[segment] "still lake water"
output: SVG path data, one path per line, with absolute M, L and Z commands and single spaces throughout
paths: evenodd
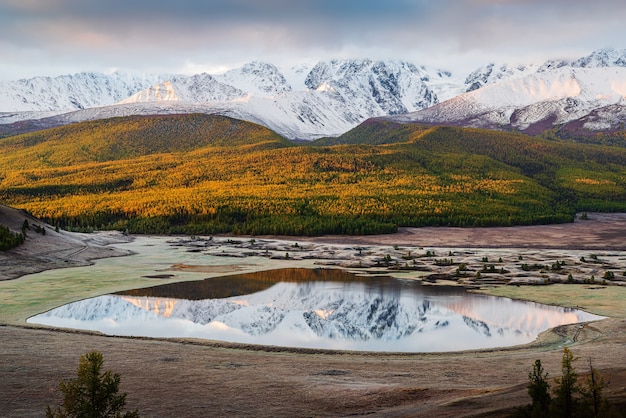
M 29 319 L 29 323 L 99 331 L 109 335 L 164 337 L 184 337 L 280 346 L 350 350 L 413 352 L 438 352 L 508 346 L 531 342 L 542 332 L 555 326 L 601 319 L 601 317 L 577 310 L 469 293 L 460 288 L 421 285 L 417 282 L 383 277 L 363 277 L 339 270 L 321 269 L 281 269 L 158 286 L 96 297 L 65 305 Z M 134 260 L 140 264 L 141 257 Z

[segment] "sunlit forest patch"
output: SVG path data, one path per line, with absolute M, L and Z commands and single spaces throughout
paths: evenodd
M 142 233 L 218 233 L 316 235 L 332 233 L 347 234 L 389 233 L 401 226 L 490 226 L 540 224 L 572 221 L 577 210 L 626 211 L 626 147 L 589 145 L 562 140 L 547 140 L 514 133 L 445 127 L 426 127 L 415 125 L 365 124 L 341 137 L 298 146 L 257 125 L 220 116 L 198 115 L 119 118 L 85 123 L 0 139 L 0 202 L 23 208 L 55 225 L 75 230 L 118 229 Z

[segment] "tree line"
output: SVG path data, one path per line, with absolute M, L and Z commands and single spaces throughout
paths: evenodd
M 551 381 L 548 374 L 544 369 L 540 360 L 536 360 L 529 375 L 528 393 L 531 399 L 531 403 L 519 409 L 514 416 L 519 417 L 542 418 L 572 418 L 576 417 L 585 418 L 601 418 L 624 417 L 616 408 L 610 405 L 604 393 L 608 383 L 602 375 L 593 365 L 590 358 L 588 362 L 588 374 L 582 383 L 579 379 L 579 375 L 574 367 L 574 363 L 577 359 L 569 349 L 565 346 L 561 362 L 561 376 Z M 552 381 L 555 385 L 550 387 Z
M 0 224 L 0 251 L 5 251 L 16 247 L 23 243 L 25 239 L 25 233 L 14 233 L 8 228 Z

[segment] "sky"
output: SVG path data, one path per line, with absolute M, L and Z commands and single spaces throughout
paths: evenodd
M 85 71 L 190 74 L 202 72 L 217 73 L 254 61 L 267 61 L 284 69 L 301 63 L 311 64 L 321 60 L 349 58 L 398 59 L 465 74 L 489 62 L 519 64 L 542 63 L 549 59 L 577 59 L 601 48 L 626 48 L 626 3 L 622 0 L 257 0 L 0 0 L 0 80 L 12 80 L 37 76 L 54 76 Z

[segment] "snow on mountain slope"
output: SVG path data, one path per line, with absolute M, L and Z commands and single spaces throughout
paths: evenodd
M 80 73 L 78 74 L 55 77 L 39 77 L 7 82 L 0 82 L 0 111 L 6 112 L 51 111 L 58 112 L 69 111 L 113 104 L 128 97 L 133 94 L 171 77 L 164 75 L 144 75 L 138 76 L 120 73 L 115 73 L 108 75 L 96 73 Z
M 252 122 L 268 127 L 287 138 L 312 139 L 327 135 L 339 135 L 354 127 L 369 116 L 362 114 L 356 116 L 349 114 L 345 119 L 344 110 L 340 105 L 334 105 L 323 95 L 317 95 L 306 92 L 292 92 L 289 97 L 280 96 L 275 99 L 259 97 L 250 97 L 224 102 L 211 102 L 163 101 L 131 102 L 112 106 L 98 107 L 51 116 L 32 122 L 40 129 L 85 121 L 136 115 L 175 114 L 202 113 L 221 115 Z
M 584 129 L 592 131 L 607 131 L 622 130 L 626 122 L 626 105 L 619 103 L 621 104 L 616 104 L 610 105 L 596 109 L 572 123 L 573 124 L 577 123 Z
M 486 66 L 479 68 L 466 77 L 464 82 L 465 86 L 465 92 L 471 92 L 487 85 L 514 78 L 518 78 L 536 72 L 539 66 L 534 65 L 525 66 L 527 65 L 512 66 L 505 64 L 498 65 L 491 63 Z
M 549 60 L 541 65 L 532 64 L 526 65 L 497 64 L 491 63 L 477 69 L 467 76 L 464 82 L 465 92 L 470 92 L 491 84 L 512 79 L 519 78 L 538 72 L 543 72 L 557 70 L 564 67 L 579 68 L 595 68 L 626 67 L 626 50 L 606 49 L 601 49 L 591 53 L 590 55 L 572 61 L 555 59 Z
M 626 68 L 617 67 L 603 68 L 578 68 L 564 66 L 553 70 L 535 73 L 519 78 L 515 78 L 486 86 L 426 109 L 409 114 L 390 118 L 396 121 L 457 124 L 465 126 L 484 127 L 512 127 L 524 130 L 535 124 L 547 121 L 551 124 L 559 124 L 580 118 L 596 109 L 614 104 L 622 103 L 626 94 Z
M 306 91 L 307 89 L 305 82 L 307 76 L 315 64 L 316 63 L 310 64 L 301 64 L 293 66 L 287 67 L 281 67 L 280 70 L 287 82 L 291 87 L 293 91 Z
M 369 118 L 390 116 L 396 120 L 497 128 L 510 127 L 526 129 L 571 121 L 585 116 L 596 109 L 621 103 L 626 89 L 626 50 L 603 49 L 576 60 L 550 60 L 541 65 L 524 65 L 490 64 L 476 70 L 466 77 L 401 61 L 335 60 L 295 66 L 282 70 L 269 63 L 253 62 L 221 74 L 198 74 L 190 76 L 135 76 L 117 73 L 111 75 L 84 73 L 53 78 L 45 77 L 0 83 L 0 132 L 8 134 L 92 119 L 139 114 L 200 112 L 226 115 L 261 124 L 290 139 L 311 139 L 342 134 Z M 618 126 L 611 121 L 612 111 L 598 112 L 586 126 Z
M 343 60 L 334 60 L 319 63 L 311 70 L 305 81 L 306 86 L 311 90 L 330 89 L 355 102 L 370 115 L 398 114 L 431 106 L 439 101 L 436 96 L 422 80 L 423 75 L 415 65 L 399 61 Z
M 188 77 L 184 76 L 177 76 L 170 79 L 159 84 L 154 85 L 131 96 L 119 102 L 120 104 L 139 103 L 173 102 L 202 103 L 220 102 L 240 99 L 246 96 L 245 92 L 228 84 L 222 83 L 212 76 L 206 73 L 202 73 Z
M 227 72 L 221 75 L 215 76 L 215 78 L 226 84 L 233 86 L 250 94 L 266 97 L 270 97 L 279 94 L 287 93 L 292 91 L 292 87 L 287 81 L 285 77 L 279 69 L 272 64 L 260 62 L 251 62 L 239 68 Z
M 610 49 L 601 49 L 591 53 L 590 55 L 579 59 L 572 62 L 571 67 L 589 68 L 596 68 L 619 67 L 626 67 L 626 50 Z
M 255 62 L 217 76 L 202 74 L 189 77 L 177 77 L 146 89 L 120 102 L 124 106 L 150 103 L 152 107 L 135 107 L 144 111 L 158 105 L 162 107 L 161 112 L 179 111 L 184 108 L 194 111 L 223 114 L 262 124 L 291 139 L 313 139 L 324 136 L 338 136 L 371 117 L 404 113 L 429 106 L 437 102 L 437 97 L 422 79 L 433 77 L 409 63 L 390 61 L 350 60 L 319 62 L 308 73 L 304 79 L 305 90 L 295 90 L 288 84 L 287 79 L 275 66 L 265 63 Z M 111 107 L 98 111 L 101 115 L 109 111 L 119 115 L 119 111 Z M 75 119 L 94 112 L 90 110 L 71 116 Z M 302 77 L 303 71 L 294 70 L 291 75 Z M 439 72 L 439 79 L 446 77 L 445 73 Z
M 453 74 L 451 71 L 441 70 L 422 66 L 418 68 L 423 73 L 422 80 L 433 92 L 436 96 L 439 102 L 445 101 L 457 96 L 465 92 L 463 80 L 463 77 L 458 74 Z

